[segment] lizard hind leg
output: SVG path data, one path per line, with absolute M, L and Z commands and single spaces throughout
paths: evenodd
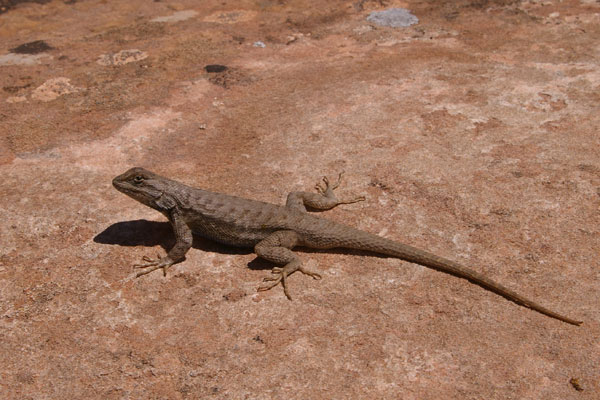
M 297 244 L 298 240 L 297 234 L 293 231 L 276 231 L 260 242 L 255 247 L 255 252 L 259 257 L 277 264 L 283 265 L 283 267 L 276 267 L 272 269 L 273 277 L 268 277 L 264 278 L 264 282 L 269 282 L 257 288 L 259 292 L 269 290 L 281 283 L 284 293 L 289 300 L 292 300 L 287 287 L 287 277 L 293 273 L 299 271 L 316 279 L 322 278 L 319 274 L 308 270 L 303 267 L 301 261 L 296 254 L 290 250 Z

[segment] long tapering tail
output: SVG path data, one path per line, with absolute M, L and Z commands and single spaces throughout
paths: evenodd
M 573 325 L 581 325 L 582 321 L 575 320 L 548 309 L 531 300 L 469 268 L 463 266 L 457 263 L 435 255 L 428 252 L 363 231 L 355 230 L 346 240 L 342 239 L 340 247 L 350 248 L 392 256 L 460 277 L 478 285 L 520 305 L 524 306 L 548 316 Z

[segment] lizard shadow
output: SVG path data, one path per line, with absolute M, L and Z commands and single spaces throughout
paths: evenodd
M 170 222 L 164 222 L 143 220 L 138 220 L 118 222 L 111 225 L 94 237 L 93 241 L 97 243 L 125 246 L 143 246 L 148 247 L 161 246 L 166 253 L 175 245 L 175 237 Z M 239 255 L 252 253 L 252 249 L 241 248 L 226 246 L 194 235 L 192 247 L 199 250 L 224 254 L 228 254 Z

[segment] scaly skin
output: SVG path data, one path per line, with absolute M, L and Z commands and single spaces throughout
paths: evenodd
M 113 184 L 116 189 L 144 204 L 163 213 L 172 224 L 177 242 L 165 257 L 153 259 L 144 256 L 145 263 L 135 265 L 146 269 L 135 275 L 139 277 L 161 268 L 165 276 L 170 266 L 185 259 L 185 255 L 192 245 L 192 232 L 206 238 L 228 245 L 242 247 L 252 247 L 259 257 L 282 266 L 273 268 L 273 277 L 265 278 L 266 284 L 258 290 L 268 290 L 281 283 L 286 296 L 291 300 L 286 283 L 288 276 L 298 271 L 320 280 L 320 275 L 303 268 L 300 260 L 291 249 L 297 246 L 319 249 L 341 248 L 354 249 L 392 256 L 445 272 L 468 280 L 519 304 L 556 319 L 575 325 L 583 323 L 552 311 L 487 278 L 475 271 L 454 262 L 413 247 L 389 240 L 382 237 L 309 214 L 305 207 L 321 210 L 330 209 L 340 204 L 347 204 L 365 200 L 361 197 L 344 201 L 336 198 L 333 191 L 340 183 L 341 175 L 336 184 L 332 185 L 324 177 L 324 186 L 317 185 L 318 193 L 292 192 L 288 195 L 286 207 L 207 191 L 187 186 L 179 182 L 165 178 L 137 166 L 114 178 Z

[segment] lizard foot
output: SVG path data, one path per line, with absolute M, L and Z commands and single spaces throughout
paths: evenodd
M 136 278 L 154 271 L 161 268 L 163 269 L 163 275 L 166 276 L 166 272 L 169 267 L 174 264 L 170 257 L 166 256 L 167 257 L 162 258 L 157 255 L 157 259 L 152 259 L 147 256 L 143 256 L 142 260 L 146 262 L 142 264 L 134 264 L 134 268 L 147 268 L 143 271 L 141 271 L 136 274 Z
M 293 261 L 282 267 L 276 267 L 272 269 L 272 274 L 276 275 L 272 277 L 267 277 L 262 280 L 265 282 L 271 282 L 263 286 L 261 286 L 256 290 L 260 291 L 264 291 L 269 290 L 281 283 L 283 287 L 284 293 L 289 300 L 293 300 L 287 289 L 286 280 L 288 276 L 297 271 L 299 271 L 316 279 L 321 279 L 321 275 L 317 273 L 313 272 L 302 267 L 300 262 Z
M 322 177 L 323 184 L 320 182 L 315 185 L 315 189 L 323 196 L 331 199 L 336 199 L 338 204 L 350 204 L 366 200 L 365 196 L 360 196 L 350 199 L 342 200 L 338 200 L 335 195 L 333 191 L 339 187 L 341 183 L 343 174 L 345 172 L 340 172 L 336 183 L 332 184 L 326 176 Z

